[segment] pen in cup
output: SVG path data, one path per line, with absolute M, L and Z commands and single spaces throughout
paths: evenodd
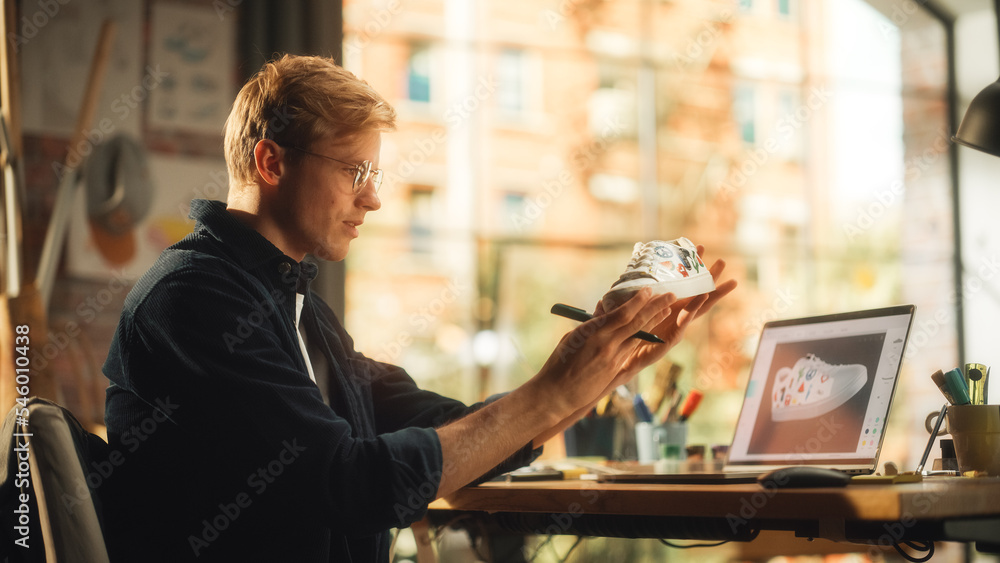
M 677 391 L 674 395 L 670 403 L 668 408 L 661 418 L 660 423 L 663 424 L 670 422 L 675 422 L 677 419 L 679 410 L 681 406 L 682 402 L 685 398 L 685 393 Z
M 653 417 L 651 411 L 645 403 L 640 395 L 635 395 L 633 399 L 633 405 L 637 420 L 639 422 L 651 423 L 653 421 Z
M 968 394 L 973 405 L 983 405 L 987 403 L 989 367 L 983 364 L 975 363 L 967 363 L 964 367 L 964 375 L 968 388 Z
M 955 368 L 945 374 L 945 385 L 951 397 L 952 404 L 957 405 L 963 405 L 970 404 L 971 400 L 968 393 L 966 383 L 961 369 Z
M 581 322 L 585 322 L 593 318 L 593 315 L 582 309 L 558 303 L 553 305 L 550 311 L 553 314 Z M 631 336 L 634 338 L 638 338 L 648 342 L 659 343 L 664 343 L 664 341 L 655 335 L 644 331 L 640 331 Z
M 700 403 L 703 397 L 703 393 L 695 388 L 689 393 L 680 410 L 679 422 L 685 422 L 691 416 Z
M 954 404 L 955 402 L 954 398 L 949 391 L 945 376 L 941 370 L 937 370 L 931 375 L 932 380 L 946 398 L 949 404 Z

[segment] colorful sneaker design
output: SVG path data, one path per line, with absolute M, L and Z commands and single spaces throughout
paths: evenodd
M 811 353 L 797 360 L 793 367 L 783 367 L 778 370 L 772 392 L 771 416 L 774 421 L 802 420 L 817 417 L 827 413 L 840 406 L 862 389 L 867 381 L 867 368 L 861 364 L 830 365 Z
M 695 245 L 686 238 L 682 237 L 671 241 L 653 241 L 646 243 L 635 243 L 631 259 L 625 271 L 604 296 L 603 303 L 606 310 L 610 310 L 625 302 L 635 293 L 644 287 L 651 287 L 653 294 L 674 293 L 678 299 L 689 297 L 713 291 L 715 286 L 711 273 L 697 254 Z

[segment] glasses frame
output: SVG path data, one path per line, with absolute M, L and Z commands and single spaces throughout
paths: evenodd
M 377 194 L 382 184 L 384 174 L 382 169 L 376 169 L 370 160 L 365 160 L 360 163 L 355 164 L 307 150 L 297 146 L 291 145 L 278 145 L 284 148 L 295 150 L 302 153 L 336 162 L 342 164 L 347 165 L 348 169 L 354 169 L 355 173 L 354 182 L 352 186 L 352 191 L 354 195 L 360 194 L 369 181 L 373 181 L 374 191 Z

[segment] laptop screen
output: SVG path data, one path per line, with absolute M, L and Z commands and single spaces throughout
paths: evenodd
M 727 462 L 727 470 L 803 464 L 818 465 L 859 473 L 870 472 L 875 469 L 914 311 L 914 306 L 908 305 L 874 310 L 769 322 L 764 325 Z

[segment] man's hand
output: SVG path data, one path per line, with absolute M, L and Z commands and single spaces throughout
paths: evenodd
M 681 340 L 687 326 L 735 288 L 736 281 L 718 282 L 726 265 L 720 259 L 709 268 L 717 286 L 713 292 L 679 301 L 671 293 L 655 296 L 646 288 L 612 311 L 606 312 L 599 305 L 596 316 L 565 335 L 538 374 L 506 396 L 469 415 L 437 429 L 445 464 L 438 490 L 439 497 L 451 493 L 495 466 L 528 442 L 537 446 L 569 426 L 585 414 L 606 394 L 664 355 Z M 641 330 L 652 332 L 666 341 L 662 344 L 645 342 L 631 336 Z
M 564 336 L 537 375 L 528 383 L 544 396 L 549 396 L 551 408 L 566 417 L 581 407 L 599 399 L 635 352 L 638 340 L 631 337 L 638 331 L 658 326 L 667 320 L 672 314 L 671 306 L 676 300 L 673 294 L 653 296 L 648 288 L 644 288 L 625 303 L 608 313 L 602 312 Z M 662 344 L 655 345 L 668 348 Z
M 599 400 L 620 385 L 626 383 L 644 368 L 660 359 L 674 346 L 681 341 L 688 325 L 694 320 L 707 312 L 726 295 L 733 291 L 738 283 L 734 280 L 720 281 L 725 267 L 725 261 L 718 260 L 709 268 L 717 289 L 709 293 L 677 301 L 673 294 L 666 294 L 654 298 L 642 291 L 610 313 L 604 311 L 602 305 L 598 302 L 594 318 L 565 336 L 545 367 L 570 369 L 577 368 L 582 371 L 576 375 L 578 382 L 586 379 L 584 373 L 588 370 L 612 370 L 604 374 L 608 384 L 592 400 L 580 407 L 560 424 L 536 437 L 533 443 L 540 445 L 569 426 L 590 411 Z M 586 353 L 581 353 L 571 344 L 582 343 L 588 345 L 601 339 L 599 333 L 616 313 L 635 319 L 650 318 L 645 324 L 632 324 L 628 326 L 656 334 L 666 343 L 649 343 L 629 336 L 616 347 L 614 360 L 610 362 L 597 362 Z M 555 363 L 554 358 L 576 353 L 575 362 Z M 699 256 L 704 256 L 704 248 L 699 245 L 697 249 Z M 591 322 L 597 328 L 587 328 Z
M 613 386 L 626 382 L 645 367 L 661 359 L 670 349 L 681 341 L 688 325 L 695 319 L 703 315 L 710 310 L 726 295 L 733 291 L 738 284 L 734 279 L 719 282 L 726 265 L 723 260 L 716 260 L 709 269 L 715 283 L 716 289 L 709 293 L 691 297 L 672 303 L 671 312 L 667 318 L 657 325 L 643 329 L 656 335 L 665 341 L 665 344 L 655 344 L 637 341 L 632 356 L 626 361 L 617 378 L 622 381 Z M 698 245 L 697 250 L 699 256 L 704 256 L 704 246 Z M 602 304 L 598 303 L 596 314 L 600 315 L 603 311 Z

